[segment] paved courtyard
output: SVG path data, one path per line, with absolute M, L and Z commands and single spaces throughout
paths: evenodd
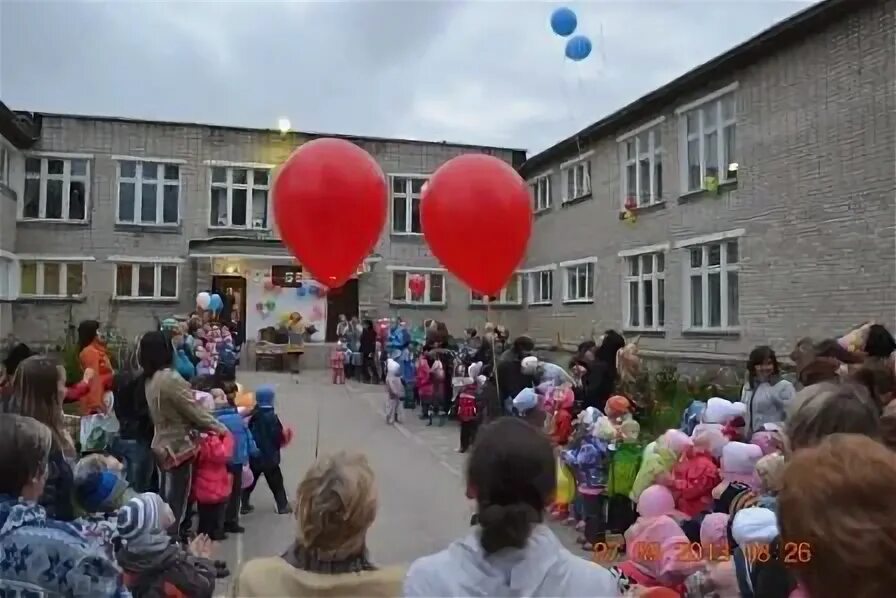
M 303 473 L 314 460 L 317 420 L 320 425 L 317 450 L 320 454 L 346 449 L 363 451 L 368 457 L 377 477 L 379 492 L 379 513 L 368 538 L 372 559 L 379 564 L 409 563 L 416 557 L 437 551 L 467 532 L 474 505 L 466 498 L 462 475 L 465 456 L 457 453 L 458 433 L 457 423 L 449 422 L 443 427 L 427 427 L 414 412 L 404 411 L 401 426 L 386 426 L 382 412 L 385 393 L 383 387 L 350 382 L 343 386 L 331 385 L 325 372 L 310 371 L 302 374 L 297 384 L 286 374 L 259 372 L 240 372 L 238 378 L 247 388 L 254 388 L 262 384 L 273 384 L 277 389 L 277 409 L 282 421 L 295 429 L 295 440 L 284 450 L 282 467 L 288 493 L 292 496 Z M 291 515 L 276 515 L 272 496 L 262 480 L 252 496 L 256 511 L 242 519 L 247 533 L 232 536 L 219 547 L 217 558 L 226 559 L 235 575 L 240 563 L 252 558 L 281 554 L 295 537 L 295 522 Z M 564 544 L 581 554 L 581 549 L 574 546 L 574 533 L 566 527 L 555 526 Z M 229 579 L 219 586 L 222 594 L 228 590 Z

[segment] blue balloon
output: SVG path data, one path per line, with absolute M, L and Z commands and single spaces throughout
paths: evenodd
M 562 7 L 557 9 L 552 13 L 550 21 L 551 27 L 554 33 L 562 37 L 566 37 L 572 34 L 575 30 L 577 26 L 577 18 L 575 13 L 570 8 Z
M 302 297 L 306 295 L 306 289 L 303 287 L 297 287 L 296 292 L 297 297 Z
M 223 302 L 221 297 L 217 294 L 213 294 L 210 299 L 209 305 L 209 309 L 216 313 L 223 308 Z
M 592 43 L 588 37 L 582 35 L 578 35 L 569 39 L 566 46 L 565 53 L 566 57 L 574 61 L 579 61 L 583 60 L 589 56 L 592 50 Z

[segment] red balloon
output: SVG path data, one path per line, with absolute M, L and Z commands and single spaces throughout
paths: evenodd
M 473 290 L 483 295 L 497 295 L 523 260 L 532 227 L 531 197 L 526 183 L 510 165 L 495 157 L 479 154 L 467 154 L 448 160 L 431 177 L 421 200 L 421 225 L 423 233 L 434 255 L 445 267 Z
M 340 287 L 355 274 L 359 266 L 375 245 L 385 225 L 387 206 L 387 185 L 385 176 L 376 161 L 364 150 L 348 141 L 330 138 L 319 138 L 298 147 L 281 167 L 273 183 L 274 218 L 284 244 L 315 279 L 331 289 Z

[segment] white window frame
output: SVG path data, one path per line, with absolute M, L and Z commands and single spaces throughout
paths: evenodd
M 0 185 L 9 186 L 9 177 L 12 149 L 7 144 L 0 142 Z
M 420 232 L 411 231 L 413 220 L 413 202 L 420 203 L 422 195 L 422 185 L 420 193 L 413 193 L 413 186 L 412 181 L 417 180 L 423 180 L 424 187 L 430 176 L 426 174 L 414 174 L 400 173 L 389 175 L 389 196 L 390 230 L 393 235 L 422 236 L 422 223 Z M 405 230 L 399 230 L 395 228 L 395 196 L 402 196 L 405 200 Z M 404 179 L 405 183 L 403 193 L 395 193 L 394 188 L 396 179 Z
M 106 260 L 114 264 L 112 297 L 114 301 L 137 302 L 151 302 L 156 301 L 169 302 L 178 301 L 181 288 L 180 281 L 184 260 L 180 258 L 160 257 L 111 256 Z M 136 295 L 139 288 L 139 268 L 152 265 L 154 273 L 153 296 L 140 296 Z M 175 296 L 161 296 L 161 269 L 167 266 L 176 267 Z M 117 291 L 118 285 L 118 267 L 122 265 L 131 266 L 131 289 L 132 295 L 118 295 Z
M 86 292 L 86 263 L 95 261 L 95 257 L 82 256 L 18 255 L 15 267 L 17 277 L 16 286 L 19 299 L 80 299 L 84 297 Z M 44 292 L 45 284 L 45 264 L 59 264 L 59 294 L 48 294 Z M 21 280 L 23 269 L 25 264 L 34 264 L 36 268 L 36 285 L 34 293 L 26 293 L 22 292 Z M 68 264 L 77 264 L 81 266 L 81 292 L 76 294 L 68 294 Z
M 143 158 L 124 156 L 112 156 L 117 163 L 116 208 L 116 224 L 139 226 L 156 226 L 177 227 L 180 223 L 180 209 L 182 193 L 182 166 L 186 162 L 181 160 L 154 158 Z M 150 179 L 156 186 L 156 217 L 154 222 L 144 222 L 140 220 L 142 205 L 143 167 L 146 163 L 155 165 L 158 173 L 159 166 L 161 166 L 162 178 Z M 120 216 L 121 188 L 121 183 L 131 183 L 135 186 L 134 205 L 134 221 L 123 221 Z M 177 200 L 177 216 L 174 222 L 163 222 L 164 200 L 165 187 L 173 187 L 176 186 L 178 191 Z M 123 177 L 121 173 L 122 162 L 135 162 L 135 177 Z M 176 166 L 178 170 L 178 176 L 177 180 L 164 179 L 164 166 Z
M 25 166 L 24 180 L 39 180 L 39 208 L 37 217 L 24 216 L 25 194 L 25 188 L 23 183 L 21 196 L 18 201 L 18 220 L 23 221 L 39 221 L 84 223 L 88 222 L 90 212 L 91 180 L 93 154 L 84 154 L 43 152 L 30 152 L 25 155 Z M 49 180 L 59 180 L 63 182 L 62 193 L 62 218 L 46 218 L 47 184 Z M 84 182 L 84 217 L 80 219 L 67 218 L 70 209 L 71 184 L 72 180 Z M 63 174 L 57 174 L 49 175 L 48 170 L 48 164 L 50 160 L 64 161 Z M 82 160 L 86 162 L 84 175 L 71 175 L 72 160 Z M 36 176 L 27 171 L 27 159 L 36 159 L 41 161 L 40 173 Z
M 675 247 L 683 250 L 682 262 L 683 332 L 709 332 L 736 333 L 740 331 L 740 325 L 729 325 L 728 300 L 728 274 L 732 272 L 738 273 L 743 251 L 743 246 L 740 240 L 745 235 L 745 229 L 736 229 L 728 231 L 697 237 L 676 242 Z M 715 273 L 720 273 L 720 326 L 714 327 L 709 325 L 709 291 L 708 276 Z M 700 275 L 702 279 L 701 287 L 702 325 L 693 325 L 691 317 L 691 306 L 692 302 L 690 280 L 693 275 Z M 728 264 L 727 243 L 733 240 L 738 242 L 738 262 L 733 264 Z M 721 244 L 719 265 L 709 266 L 708 261 L 709 246 Z M 690 251 L 698 247 L 702 249 L 701 267 L 691 267 Z M 739 280 L 738 289 L 738 296 L 742 287 Z
M 479 306 L 489 305 L 496 306 L 507 306 L 522 305 L 523 301 L 522 291 L 523 289 L 523 273 L 517 272 L 512 275 L 511 285 L 515 280 L 516 294 L 517 300 L 512 300 L 508 299 L 507 292 L 509 285 L 504 287 L 495 298 L 495 300 L 490 302 L 486 302 L 484 296 L 470 290 L 470 305 Z
M 624 329 L 635 331 L 664 331 L 667 312 L 665 300 L 665 288 L 666 272 L 668 268 L 668 253 L 670 245 L 666 243 L 622 251 L 618 254 L 623 262 L 622 302 L 624 315 Z M 645 306 L 644 281 L 652 281 L 652 326 L 644 325 Z M 639 324 L 633 325 L 632 320 L 630 297 L 630 284 L 633 282 L 637 283 L 638 293 Z M 663 300 L 664 309 L 663 316 L 663 324 L 659 322 L 660 308 L 660 299 L 659 284 L 660 280 L 664 281 Z M 652 259 L 651 273 L 645 275 L 643 267 L 643 259 Z M 637 275 L 631 275 L 630 260 L 639 260 Z M 663 270 L 659 271 L 659 255 L 663 255 Z
M 681 189 L 682 194 L 695 193 L 704 190 L 707 176 L 706 135 L 717 132 L 716 151 L 716 162 L 719 173 L 718 178 L 718 185 L 735 182 L 737 175 L 737 167 L 736 156 L 727 156 L 726 130 L 734 131 L 736 144 L 737 115 L 736 92 L 739 84 L 735 82 L 704 97 L 679 107 L 675 111 L 679 118 L 679 153 Z M 689 167 L 688 144 L 697 140 L 700 165 L 700 181 L 698 187 L 691 188 L 689 182 Z M 707 108 L 715 111 L 715 124 L 707 128 L 704 121 L 704 110 Z M 697 131 L 688 135 L 687 124 L 687 116 L 697 114 Z M 723 103 L 729 98 L 733 103 L 732 115 L 728 119 L 723 118 Z
M 656 176 L 656 168 L 658 163 L 662 164 L 663 158 L 662 134 L 658 144 L 657 139 L 657 132 L 662 132 L 660 128 L 666 117 L 659 117 L 617 138 L 619 145 L 621 172 L 620 177 L 621 198 L 620 205 L 624 211 L 627 199 L 631 196 L 635 199 L 635 207 L 644 207 L 665 201 L 658 191 L 662 186 L 662 180 Z M 649 194 L 645 197 L 641 188 L 640 163 L 642 159 L 648 159 L 650 176 L 649 181 Z M 627 171 L 630 166 L 635 166 L 635 190 L 628 189 L 628 180 Z M 647 147 L 642 147 L 642 137 L 646 132 L 647 138 Z M 628 157 L 629 145 L 633 146 L 633 157 Z
M 554 272 L 558 269 L 556 264 L 549 265 L 532 268 L 522 271 L 527 277 L 527 304 L 531 306 L 546 305 L 553 305 Z M 535 280 L 539 280 L 539 290 L 544 289 L 543 282 L 546 274 L 549 282 L 547 299 L 542 298 L 544 294 L 540 292 L 537 298 L 535 294 Z
M 591 158 L 593 154 L 593 150 L 561 164 L 561 181 L 563 198 L 561 203 L 568 203 L 591 195 L 593 190 L 591 178 L 592 173 Z M 583 185 L 580 189 L 576 181 L 575 174 L 579 168 L 583 169 Z M 573 175 L 573 196 L 569 197 L 569 177 Z
M 598 257 L 590 257 L 562 262 L 558 265 L 562 269 L 563 275 L 563 304 L 588 303 L 593 303 L 596 292 L 596 282 Z M 569 272 L 573 269 L 577 270 L 583 267 L 590 268 L 590 274 L 586 278 L 586 285 L 590 281 L 590 294 L 580 294 L 576 288 L 575 296 L 572 295 L 569 283 Z
M 534 214 L 550 210 L 552 203 L 552 189 L 551 174 L 553 173 L 547 172 L 533 178 L 528 181 L 532 197 Z
M 209 168 L 208 172 L 209 180 L 209 209 L 208 228 L 222 230 L 226 229 L 271 231 L 271 189 L 275 172 L 275 165 L 258 163 L 242 163 L 211 161 L 205 161 Z M 227 215 L 227 220 L 226 224 L 211 223 L 213 189 L 226 189 Z M 246 199 L 246 225 L 232 225 L 233 207 L 233 189 L 245 189 L 247 194 Z M 265 221 L 264 226 L 257 227 L 254 222 L 253 213 L 254 190 L 262 190 L 266 191 Z M 233 184 L 233 169 L 247 170 L 247 183 Z M 267 183 L 263 185 L 255 185 L 254 180 L 255 170 L 264 170 L 268 172 Z M 224 168 L 226 173 L 226 182 L 216 182 L 212 179 L 215 168 Z
M 0 292 L 0 301 L 13 301 L 17 299 L 19 294 L 20 276 L 18 259 L 16 255 L 10 252 L 0 250 L 0 278 L 5 278 L 5 292 Z
M 390 279 L 390 288 L 389 303 L 395 305 L 422 305 L 443 306 L 447 304 L 447 270 L 439 268 L 432 268 L 389 266 L 387 269 Z M 408 284 L 408 277 L 417 274 L 424 276 L 426 280 L 426 286 L 423 297 L 418 300 L 413 299 Z M 431 287 L 431 275 L 438 275 L 442 277 L 442 301 L 432 301 L 430 297 Z M 394 281 L 396 273 L 404 274 L 405 280 L 404 284 L 405 298 L 403 301 L 394 299 L 395 293 Z

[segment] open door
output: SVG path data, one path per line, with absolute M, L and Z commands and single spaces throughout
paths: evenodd
M 336 335 L 336 330 L 338 322 L 338 316 L 343 313 L 349 318 L 359 315 L 359 293 L 358 278 L 348 280 L 341 288 L 332 290 L 327 296 L 327 315 L 326 342 L 334 342 L 337 340 Z
M 246 279 L 240 276 L 212 276 L 212 292 L 220 295 L 224 303 L 224 307 L 218 318 L 223 322 L 231 322 L 235 324 L 241 343 L 245 340 L 246 326 L 245 322 L 246 314 Z

